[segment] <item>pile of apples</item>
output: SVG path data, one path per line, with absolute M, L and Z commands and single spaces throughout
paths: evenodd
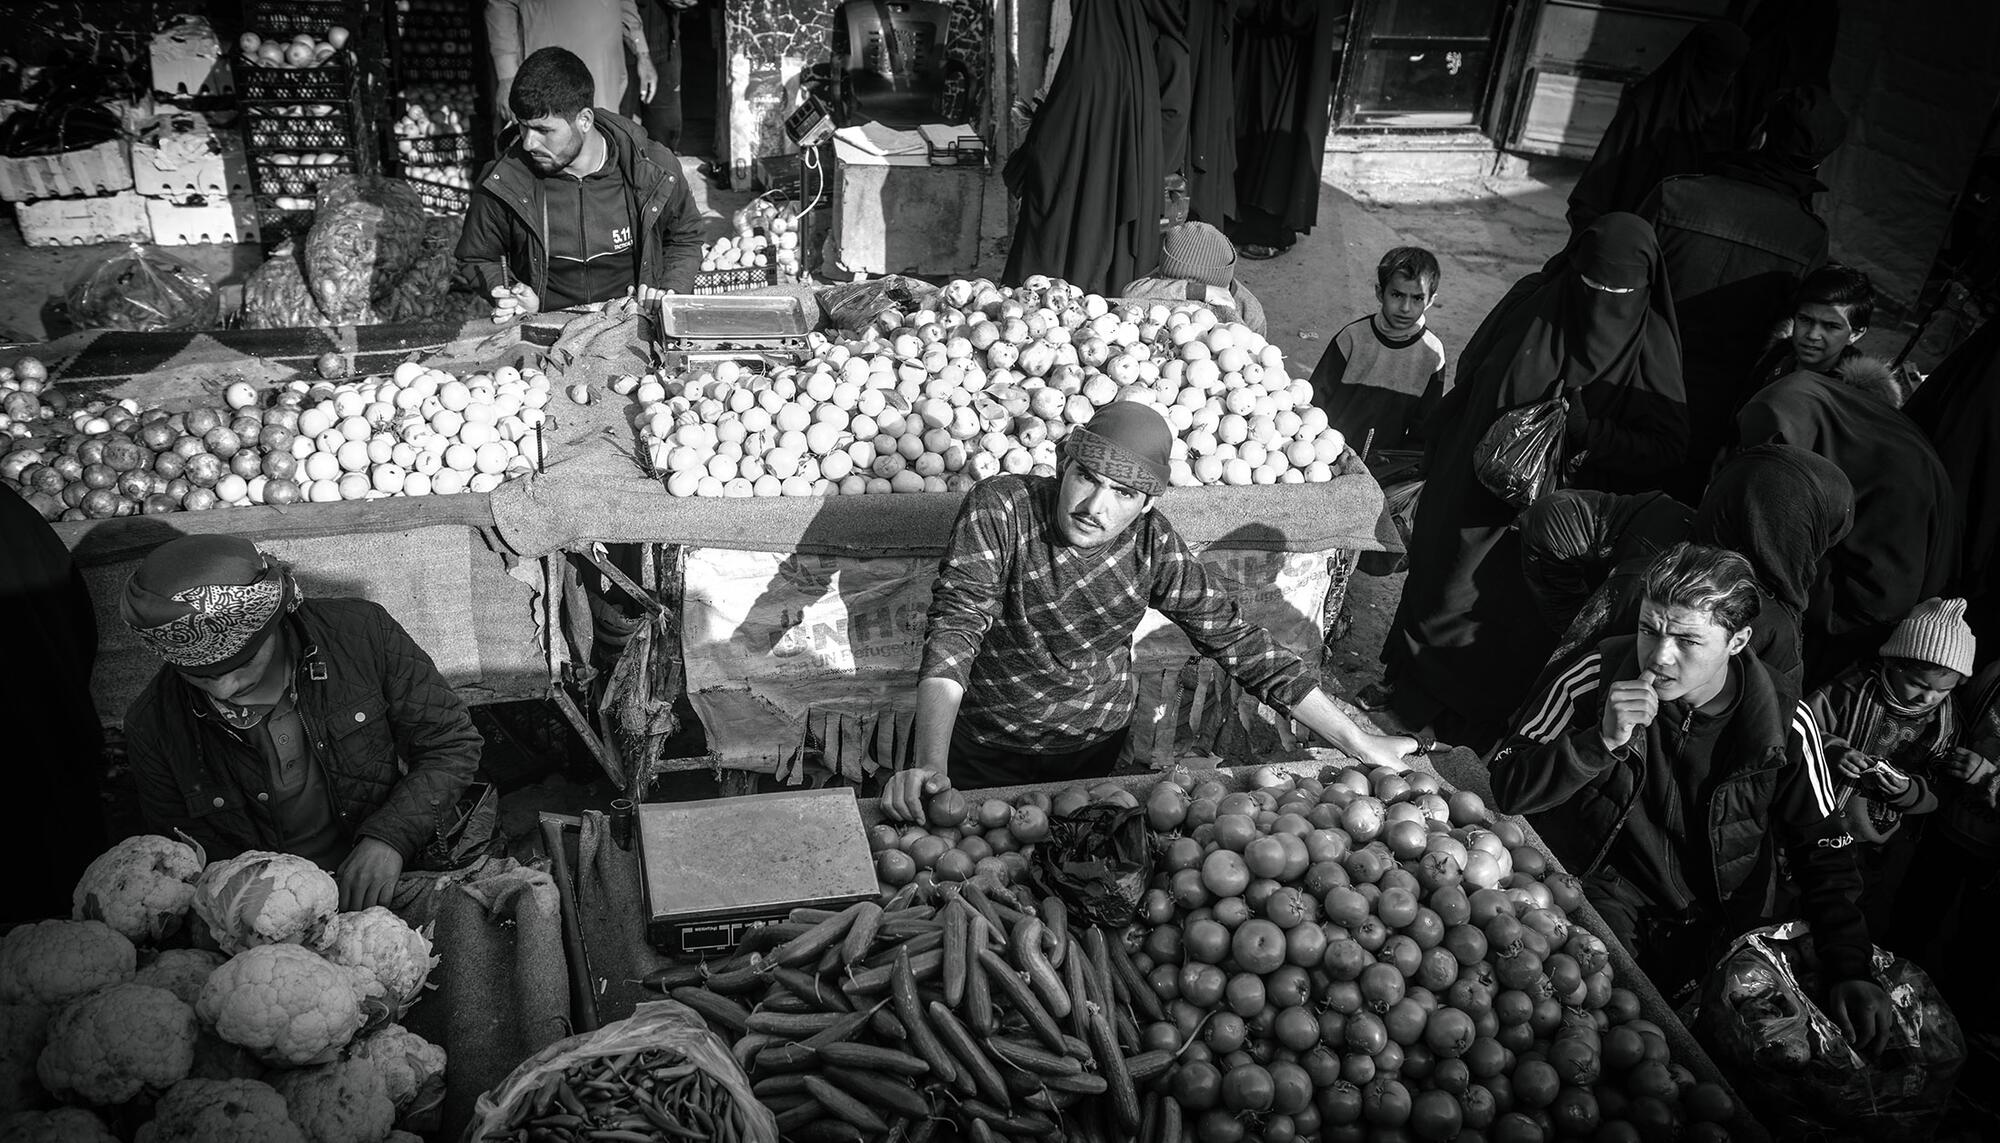
M 256 67 L 298 69 L 316 67 L 325 63 L 345 48 L 350 38 L 349 30 L 338 25 L 328 27 L 321 38 L 302 32 L 287 40 L 275 36 L 268 38 L 255 31 L 245 31 L 238 40 L 242 61 Z
M 638 402 L 634 423 L 650 466 L 674 495 L 746 497 L 960 491 L 999 472 L 1055 474 L 1059 442 L 1112 400 L 1138 400 L 1158 407 L 1174 429 L 1171 481 L 1178 486 L 1321 483 L 1332 479 L 1347 442 L 1312 402 L 1309 382 L 1289 376 L 1280 350 L 1240 323 L 1221 322 L 1209 308 L 1191 303 L 1114 303 L 1039 275 L 1013 290 L 963 278 L 945 285 L 935 310 L 884 310 L 858 337 L 810 335 L 808 361 L 763 373 L 729 362 L 688 375 L 619 378 L 612 388 Z
M 788 203 L 780 205 L 766 199 L 759 199 L 733 213 L 731 219 L 734 234 L 720 238 L 704 246 L 700 270 L 711 271 L 776 265 L 779 281 L 796 281 L 800 278 L 801 263 L 796 206 Z
M 31 436 L 6 438 L 11 447 L 0 453 L 0 479 L 16 489 L 48 520 L 74 520 L 263 504 L 283 504 L 490 491 L 504 480 L 534 470 L 542 453 L 538 431 L 552 387 L 540 370 L 507 368 L 462 377 L 406 362 L 392 376 L 341 382 L 296 380 L 266 392 L 240 380 L 226 387 L 220 403 L 177 412 L 141 408 L 131 399 L 69 408 L 57 390 L 11 390 L 6 400 L 12 423 L 36 426 Z M 24 372 L 19 362 L 12 368 L 17 383 Z
M 28 438 L 43 430 L 44 425 L 55 420 L 66 406 L 66 396 L 49 386 L 47 368 L 37 357 L 23 356 L 9 366 L 0 366 L 0 450 L 4 450 L 11 440 Z

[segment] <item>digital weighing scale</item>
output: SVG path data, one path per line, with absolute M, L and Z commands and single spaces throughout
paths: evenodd
M 796 907 L 837 907 L 878 896 L 872 856 L 853 791 L 848 787 L 685 802 L 648 803 L 637 806 L 639 853 L 646 904 L 648 942 L 670 955 L 695 955 L 732 949 L 747 929 L 781 920 Z
M 656 356 L 661 367 L 677 372 L 694 372 L 724 361 L 734 361 L 757 372 L 767 372 L 776 365 L 802 362 L 807 348 L 807 334 L 814 328 L 816 315 L 808 315 L 803 299 L 794 295 L 753 296 L 723 294 L 715 295 L 671 295 L 661 300 L 657 323 Z

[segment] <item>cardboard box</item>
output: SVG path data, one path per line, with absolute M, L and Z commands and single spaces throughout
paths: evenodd
M 20 202 L 44 199 L 104 195 L 133 188 L 134 178 L 129 151 L 124 140 L 114 139 L 90 148 L 51 155 L 0 159 L 0 200 Z
M 260 233 L 254 201 L 246 194 L 234 197 L 219 197 L 205 202 L 188 205 L 157 198 L 146 199 L 146 206 L 153 242 L 160 245 L 179 245 L 259 242 Z
M 826 271 L 841 274 L 963 275 L 972 272 L 979 260 L 983 207 L 987 182 L 998 178 L 984 166 L 935 166 L 925 154 L 888 156 L 870 154 L 837 137 L 830 232 L 823 251 Z
M 235 83 L 229 61 L 223 56 L 222 47 L 207 21 L 197 17 L 185 17 L 153 36 L 150 47 L 153 90 L 171 97 L 235 95 Z
M 129 241 L 149 242 L 152 237 L 146 206 L 147 200 L 135 193 L 126 192 L 103 197 L 47 200 L 34 203 L 16 203 L 15 211 L 24 242 L 31 246 L 60 246 Z

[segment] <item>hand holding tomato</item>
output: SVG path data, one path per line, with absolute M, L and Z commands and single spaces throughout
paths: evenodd
M 1894 1020 L 1891 1002 L 1883 989 L 1870 980 L 1847 980 L 1834 985 L 1830 997 L 1829 1010 L 1838 1025 L 1856 1049 L 1871 1056 L 1879 1055 L 1887 1047 Z
M 926 797 L 950 788 L 950 780 L 945 774 L 923 767 L 913 767 L 896 773 L 883 783 L 881 806 L 886 815 L 896 820 L 921 821 L 924 817 L 924 804 Z

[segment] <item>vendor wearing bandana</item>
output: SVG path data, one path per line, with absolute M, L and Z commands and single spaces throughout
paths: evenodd
M 966 495 L 935 581 L 918 690 L 913 766 L 886 782 L 882 805 L 892 817 L 920 818 L 924 796 L 953 785 L 970 788 L 1099 777 L 1110 773 L 1124 746 L 1136 700 L 1131 667 L 1133 635 L 1149 605 L 1177 623 L 1199 650 L 1222 665 L 1245 689 L 1366 763 L 1401 768 L 1414 740 L 1363 733 L 1323 692 L 1301 659 L 1243 617 L 1234 601 L 1211 584 L 1203 565 L 1154 505 L 1168 484 L 1171 429 L 1159 412 L 1139 402 L 1109 403 L 1065 439 L 1062 468 L 1056 477 L 1004 474 L 979 482 Z
M 250 850 L 282 851 L 305 857 L 336 873 L 343 911 L 389 903 L 398 876 L 441 832 L 478 767 L 482 742 L 465 707 L 425 653 L 381 606 L 359 599 L 304 600 L 287 567 L 235 536 L 203 535 L 179 537 L 150 552 L 129 582 L 120 607 L 125 624 L 166 664 L 132 706 L 125 723 L 130 761 L 147 829 L 162 835 L 184 830 L 215 860 Z

